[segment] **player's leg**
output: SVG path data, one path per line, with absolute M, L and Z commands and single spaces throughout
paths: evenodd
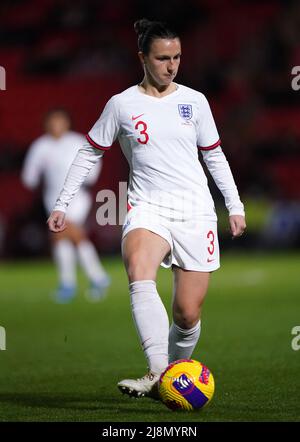
M 75 296 L 76 290 L 76 251 L 72 241 L 66 232 L 66 231 L 59 233 L 51 234 L 51 241 L 53 257 L 57 267 L 59 278 L 59 286 L 55 296 L 56 301 L 63 303 L 70 301 Z
M 217 223 L 214 221 L 205 221 L 196 219 L 184 224 L 175 224 L 171 226 L 171 230 L 173 242 L 173 257 L 172 261 L 173 265 L 174 283 L 173 308 L 173 324 L 171 325 L 169 337 L 169 362 L 179 359 L 190 358 L 200 336 L 201 326 L 200 318 L 203 302 L 208 288 L 210 273 L 219 268 L 219 250 L 217 230 Z
M 129 281 L 130 298 L 133 318 L 143 350 L 147 359 L 150 372 L 144 378 L 136 380 L 128 379 L 119 382 L 118 386 L 123 392 L 133 396 L 141 396 L 149 394 L 158 380 L 160 374 L 168 364 L 168 342 L 169 322 L 167 313 L 158 293 L 156 287 L 156 276 L 158 268 L 165 257 L 170 251 L 170 246 L 167 240 L 157 234 L 142 228 L 137 228 L 129 232 L 122 241 L 122 254 Z
M 201 323 L 200 319 L 203 304 L 208 287 L 210 272 L 188 271 L 173 265 L 174 282 L 173 309 L 173 322 L 170 328 L 169 337 L 169 363 L 179 359 L 190 359 L 200 336 L 201 328 Z
M 68 209 L 68 232 L 76 247 L 79 263 L 90 282 L 90 286 L 86 292 L 88 299 L 92 301 L 96 301 L 102 298 L 105 294 L 107 288 L 110 283 L 110 279 L 103 267 L 95 247 L 89 238 L 84 227 L 87 218 L 91 208 L 92 202 L 91 197 L 86 193 L 81 190 L 72 201 Z
M 70 237 L 75 245 L 77 252 L 79 262 L 83 270 L 87 276 L 90 282 L 90 287 L 86 293 L 89 300 L 96 301 L 104 297 L 106 288 L 110 285 L 110 280 L 102 265 L 95 247 L 89 239 L 85 230 L 83 227 L 73 222 L 68 222 L 68 233 Z

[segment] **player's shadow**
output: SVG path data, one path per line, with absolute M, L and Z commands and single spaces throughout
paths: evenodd
M 91 394 L 53 393 L 15 393 L 8 392 L 4 393 L 0 393 L 0 403 L 2 404 L 7 403 L 15 406 L 19 406 L 41 408 L 65 409 L 65 410 L 98 412 L 100 418 L 102 409 L 106 414 L 109 412 L 131 412 L 136 414 L 135 400 L 127 398 L 107 397 L 101 399 L 101 395 L 100 392 Z M 143 407 L 139 407 L 139 414 L 145 414 L 145 417 L 149 412 L 149 408 L 146 406 L 144 410 Z M 149 401 L 154 402 L 148 398 L 143 400 L 145 403 Z M 158 416 L 162 412 L 158 408 L 157 412 Z M 155 409 L 150 412 L 156 413 Z

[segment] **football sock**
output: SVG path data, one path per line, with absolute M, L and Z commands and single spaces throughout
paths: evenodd
M 95 248 L 93 244 L 88 240 L 82 240 L 77 246 L 77 251 L 80 264 L 87 276 L 91 281 L 95 283 L 99 283 L 105 276 L 106 278 L 106 273 L 101 264 L 99 257 Z
M 181 328 L 173 322 L 170 328 L 169 335 L 169 362 L 175 361 L 179 359 L 190 359 L 197 343 L 199 339 L 201 330 L 201 321 L 199 320 L 197 324 L 193 327 L 189 329 L 183 329 Z
M 159 374 L 165 369 L 168 364 L 168 341 L 169 321 L 167 313 L 156 288 L 156 282 L 151 280 L 144 280 L 140 281 L 135 281 L 129 284 L 133 319 L 137 330 L 142 347 L 148 362 L 149 369 L 155 374 Z
M 56 241 L 53 246 L 53 257 L 58 269 L 60 284 L 63 286 L 71 287 L 75 287 L 76 283 L 76 254 L 75 249 L 71 241 L 65 239 L 61 239 L 63 240 Z

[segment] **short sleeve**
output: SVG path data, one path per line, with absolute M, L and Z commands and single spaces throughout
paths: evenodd
M 109 150 L 111 146 L 116 139 L 120 128 L 119 124 L 118 111 L 116 105 L 116 100 L 114 95 L 107 103 L 102 113 L 99 118 L 91 129 L 86 136 L 87 140 L 93 147 L 104 151 Z
M 201 94 L 200 108 L 200 112 L 199 119 L 197 127 L 197 145 L 199 149 L 204 151 L 213 149 L 219 146 L 221 143 L 220 139 L 215 123 L 209 104 L 205 96 Z

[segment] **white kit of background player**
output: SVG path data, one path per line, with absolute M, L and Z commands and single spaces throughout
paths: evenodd
M 63 186 L 68 171 L 80 147 L 85 140 L 83 135 L 70 130 L 63 133 L 57 138 L 48 133 L 41 136 L 32 143 L 26 156 L 22 174 L 22 181 L 27 188 L 34 189 L 43 181 L 43 199 L 46 212 L 50 214 L 60 191 Z M 91 284 L 90 291 L 95 300 L 109 283 L 109 279 L 101 265 L 95 247 L 87 237 L 75 245 L 68 237 L 52 243 L 54 259 L 58 268 L 60 284 L 56 299 L 61 302 L 70 300 L 76 294 L 76 264 L 78 259 Z M 92 205 L 92 199 L 88 190 L 84 186 L 79 191 L 70 204 L 68 212 L 67 220 L 82 229 Z M 88 174 L 85 182 L 86 186 L 91 186 L 97 181 L 101 168 L 101 160 L 94 169 Z

